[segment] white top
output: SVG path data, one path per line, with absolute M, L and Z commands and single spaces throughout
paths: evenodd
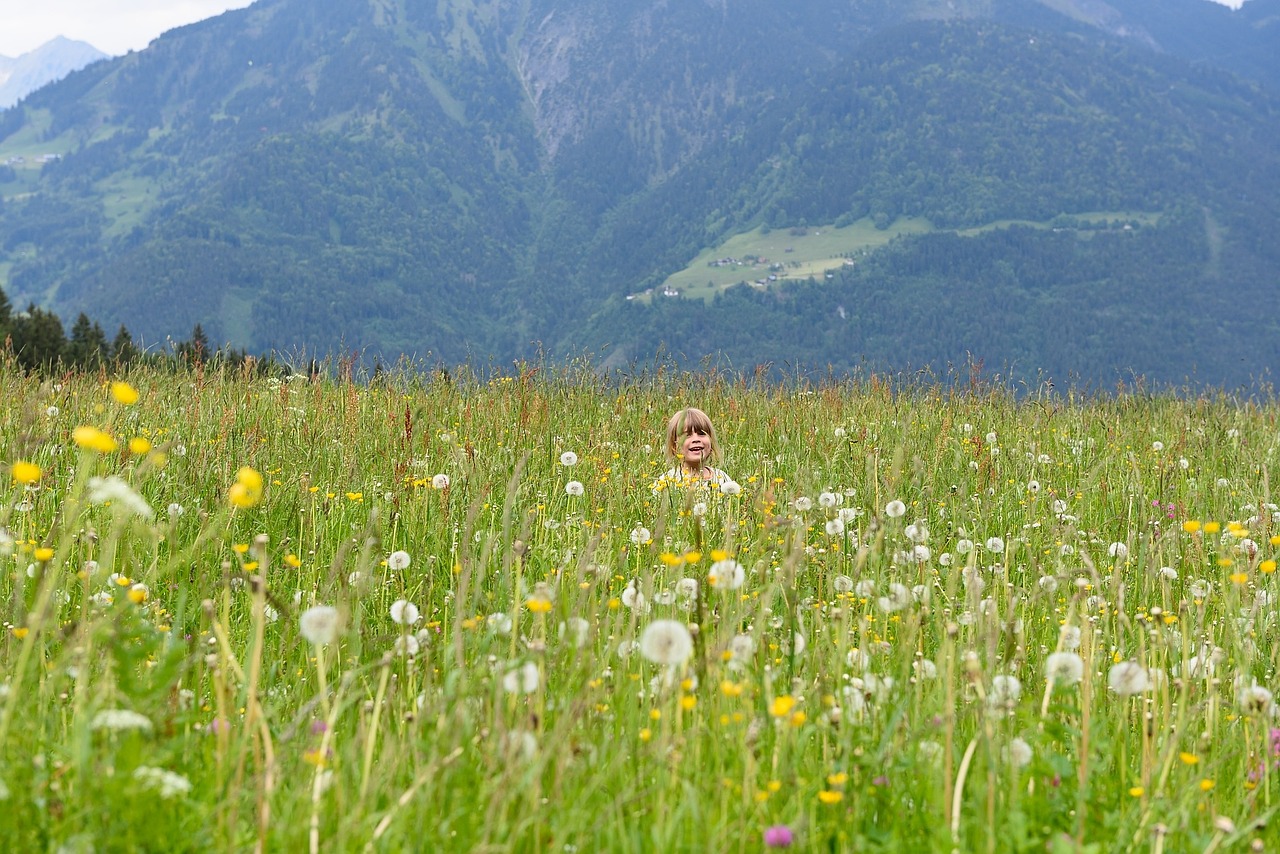
M 670 469 L 655 481 L 652 486 L 652 491 L 657 494 L 672 488 L 693 488 L 716 489 L 727 495 L 737 495 L 740 491 L 740 487 L 725 471 L 709 466 L 702 467 L 703 476 L 693 475 L 684 471 L 682 467 L 677 466 Z

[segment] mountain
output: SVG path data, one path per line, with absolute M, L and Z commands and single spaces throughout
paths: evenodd
M 27 94 L 74 71 L 109 56 L 87 43 L 59 36 L 31 51 L 14 58 L 0 56 L 0 110 L 11 107 Z
M 0 114 L 0 165 L 0 205 L 0 277 L 15 306 L 33 301 L 66 316 L 85 311 L 109 329 L 122 322 L 146 342 L 184 336 L 199 322 L 212 339 L 247 348 L 479 361 L 592 350 L 620 365 L 663 349 L 693 361 L 718 353 L 733 363 L 936 368 L 974 359 L 1098 383 L 1133 369 L 1167 382 L 1245 383 L 1276 354 L 1275 232 L 1280 219 L 1280 105 L 1273 51 L 1280 0 L 1252 0 L 1238 13 L 1197 0 L 815 0 L 802 4 L 728 0 L 447 0 L 428 8 L 409 2 L 262 0 L 250 7 L 167 33 L 143 51 L 87 67 Z M 711 300 L 625 300 L 685 266 L 702 251 L 744 231 L 869 222 L 891 230 L 900 217 L 927 218 L 931 232 L 899 241 L 818 283 L 728 289 Z M 1218 63 L 1219 39 L 1240 48 Z

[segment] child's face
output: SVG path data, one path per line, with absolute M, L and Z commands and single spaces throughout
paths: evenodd
M 679 447 L 683 463 L 686 467 L 699 468 L 706 462 L 711 452 L 711 439 L 707 433 L 697 428 L 689 428 L 684 437 Z

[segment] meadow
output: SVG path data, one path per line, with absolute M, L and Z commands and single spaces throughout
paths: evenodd
M 1277 512 L 1268 483 L 1280 443 L 1275 402 L 1133 394 L 1093 398 L 1018 396 L 984 385 L 899 387 L 876 379 L 781 386 L 705 373 L 604 378 L 589 369 L 518 367 L 504 375 L 392 372 L 365 384 L 301 377 L 265 378 L 214 367 L 29 378 L 7 361 L 0 368 L 4 625 L 0 649 L 0 841 L 10 851 L 760 851 L 764 849 L 1059 852 L 1264 850 L 1275 842 L 1280 748 L 1275 709 Z M 716 422 L 729 489 L 651 488 L 668 466 L 661 433 L 670 414 L 687 404 L 704 408 Z

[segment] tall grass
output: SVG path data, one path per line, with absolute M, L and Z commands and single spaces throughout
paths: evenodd
M 1278 445 L 1276 406 L 1207 398 L 1015 399 L 998 391 L 897 390 L 874 381 L 784 389 L 705 375 L 653 375 L 616 385 L 574 368 L 492 377 L 396 374 L 369 385 L 209 373 L 33 378 L 0 369 L 7 499 L 1 512 L 5 633 L 0 645 L 0 836 L 8 850 L 756 850 L 788 838 L 808 849 L 1196 851 L 1262 844 L 1275 813 L 1276 536 L 1269 480 Z M 740 494 L 650 487 L 667 466 L 660 433 L 671 411 L 695 404 L 712 415 Z M 690 655 L 665 665 L 640 641 L 659 619 L 689 627 Z M 335 636 L 324 636 L 320 605 L 337 609 Z

